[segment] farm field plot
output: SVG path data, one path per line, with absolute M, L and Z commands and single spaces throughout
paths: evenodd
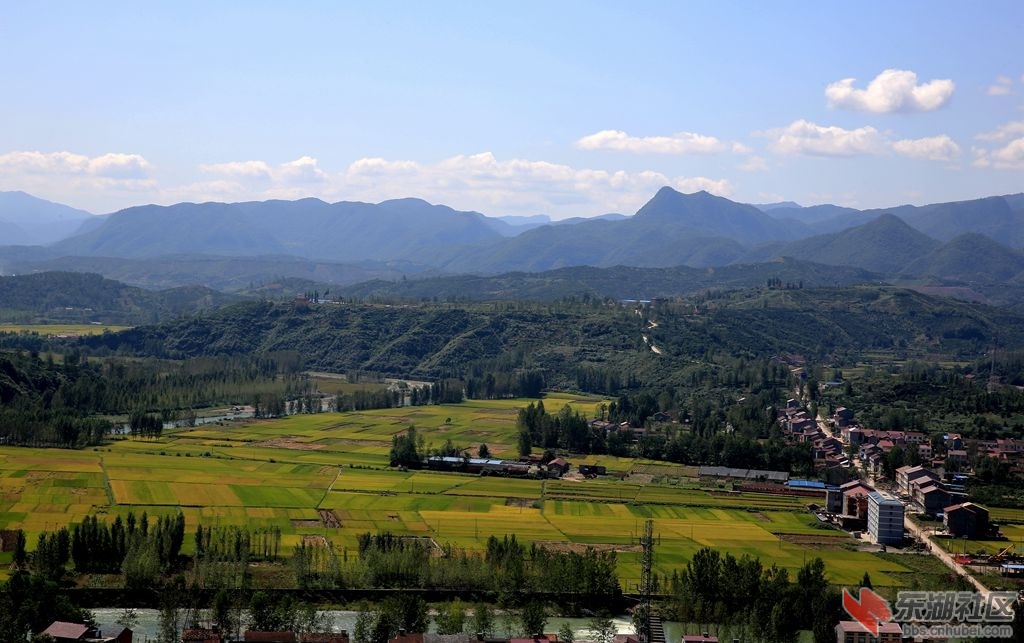
M 1024 524 L 1024 509 L 1019 509 L 996 507 L 989 507 L 990 517 L 991 520 L 999 523 L 1017 523 Z
M 811 556 L 824 556 L 832 582 L 855 584 L 867 570 L 877 585 L 901 585 L 911 576 L 895 562 L 844 548 L 845 533 L 818 529 L 802 498 L 694 488 L 685 467 L 594 455 L 569 461 L 605 464 L 612 471 L 645 473 L 619 480 L 614 476 L 581 480 L 535 480 L 427 471 L 403 471 L 386 467 L 392 437 L 414 423 L 426 443 L 438 446 L 447 440 L 473 451 L 484 441 L 494 453 L 516 453 L 515 414 L 527 401 L 503 400 L 459 405 L 311 415 L 174 430 L 155 440 L 118 440 L 97 449 L 79 451 L 0 447 L 0 529 L 24 528 L 33 544 L 39 532 L 73 524 L 94 513 L 109 521 L 130 511 L 157 516 L 183 511 L 188 534 L 198 525 L 279 528 L 287 552 L 309 534 L 322 537 L 337 547 L 355 551 L 359 533 L 388 531 L 400 536 L 424 536 L 470 550 L 483 550 L 489 537 L 514 533 L 522 541 L 579 549 L 590 545 L 617 550 L 622 584 L 631 589 L 640 579 L 636 537 L 648 517 L 655 521 L 657 571 L 663 574 L 682 567 L 697 549 L 708 545 L 737 555 L 752 554 L 795 571 Z M 569 403 L 590 414 L 597 399 L 550 396 L 544 403 L 550 409 Z M 652 478 L 688 481 L 688 486 L 645 483 Z M 185 553 L 192 551 L 192 539 L 186 537 Z
M 0 324 L 0 333 L 32 333 L 49 336 L 58 335 L 88 335 L 101 334 L 106 331 L 117 332 L 131 328 L 127 326 L 121 326 L 97 324 Z

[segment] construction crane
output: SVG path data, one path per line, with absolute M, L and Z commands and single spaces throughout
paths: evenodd
M 1014 546 L 1011 542 L 1011 544 L 996 554 L 992 556 L 990 556 L 988 562 L 993 563 L 1003 562 L 1002 561 L 1009 557 L 1010 553 L 1014 548 Z

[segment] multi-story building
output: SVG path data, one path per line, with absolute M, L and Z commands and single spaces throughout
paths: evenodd
M 868 494 L 868 509 L 867 530 L 873 541 L 879 544 L 897 545 L 903 542 L 904 520 L 904 505 L 899 501 L 875 491 Z

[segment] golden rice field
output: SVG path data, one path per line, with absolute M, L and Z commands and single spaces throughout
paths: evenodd
M 613 476 L 584 480 L 534 480 L 425 471 L 397 471 L 387 467 L 392 436 L 413 424 L 423 434 L 428 448 L 450 441 L 473 452 L 484 442 L 495 457 L 516 457 L 515 414 L 528 400 L 472 401 L 454 405 L 296 416 L 275 420 L 240 422 L 173 431 L 156 440 L 123 440 L 84 451 L 0 447 L 0 529 L 25 529 L 32 544 L 39 532 L 78 522 L 91 513 L 108 517 L 146 510 L 151 515 L 183 511 L 190 534 L 197 524 L 281 527 L 286 550 L 307 535 L 322 535 L 340 548 L 356 549 L 356 535 L 370 530 L 429 537 L 468 549 L 481 549 L 491 535 L 515 534 L 520 540 L 610 546 L 618 550 L 623 586 L 634 589 L 640 578 L 636 537 L 648 517 L 654 520 L 657 572 L 666 573 L 683 566 L 695 551 L 708 545 L 737 555 L 752 554 L 795 571 L 809 557 L 823 556 L 834 583 L 854 585 L 868 570 L 875 585 L 901 586 L 911 574 L 901 564 L 849 548 L 850 539 L 841 532 L 818 529 L 802 498 L 699 489 L 691 468 L 596 455 L 570 461 L 605 465 Z M 598 399 L 551 395 L 544 402 L 550 412 L 567 403 L 591 417 Z M 320 512 L 334 513 L 341 527 L 325 527 Z
M 106 331 L 117 332 L 131 328 L 127 326 L 120 326 L 100 324 L 0 324 L 0 333 L 34 333 L 40 335 L 54 336 L 58 335 L 75 336 L 101 334 Z

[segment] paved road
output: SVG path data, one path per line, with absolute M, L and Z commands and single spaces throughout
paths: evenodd
M 929 546 L 931 553 L 955 572 L 964 577 L 983 595 L 987 596 L 990 590 L 972 575 L 961 565 L 956 562 L 953 557 L 938 544 L 932 538 L 928 533 L 910 520 L 909 515 L 905 519 L 905 526 L 915 537 L 919 538 Z

